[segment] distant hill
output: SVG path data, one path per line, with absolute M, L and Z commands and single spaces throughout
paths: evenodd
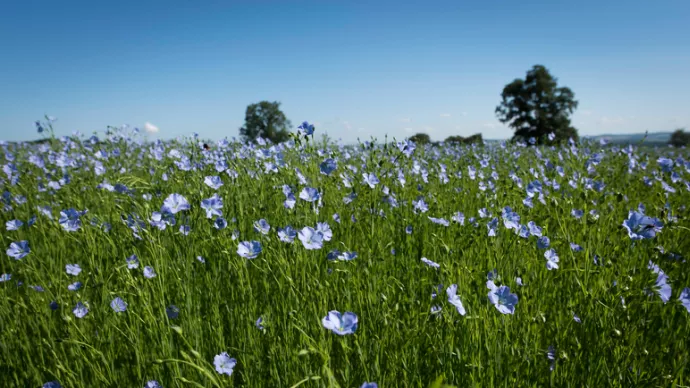
M 605 134 L 593 136 L 581 136 L 582 139 L 585 139 L 598 141 L 603 138 L 608 140 L 610 144 L 635 144 L 640 142 L 645 137 L 645 133 L 635 133 L 631 134 Z M 653 133 L 648 133 L 644 144 L 651 145 L 664 145 L 668 143 L 673 132 L 655 132 Z M 485 142 L 490 143 L 505 141 L 509 139 L 486 139 Z
M 614 144 L 634 144 L 642 141 L 645 137 L 645 133 L 637 133 L 633 134 L 606 134 L 594 136 L 582 136 L 585 138 L 595 140 L 605 139 Z M 673 132 L 656 132 L 652 133 L 648 133 L 646 139 L 644 140 L 645 144 L 668 144 L 668 143 Z

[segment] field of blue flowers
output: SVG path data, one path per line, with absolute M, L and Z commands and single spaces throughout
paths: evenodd
M 54 137 L 51 121 L 35 123 L 47 140 L 39 143 L 3 143 L 0 149 L 3 258 L 0 262 L 0 378 L 2 387 L 442 387 L 515 387 L 530 386 L 617 387 L 690 386 L 690 218 L 690 161 L 687 150 L 570 142 L 555 147 L 520 144 L 423 146 L 407 141 L 342 145 L 316 140 L 313 126 L 303 123 L 289 142 L 273 145 L 261 140 L 253 144 L 222 140 L 207 147 L 196 136 L 170 141 L 145 142 L 135 128 L 121 127 L 97 136 Z

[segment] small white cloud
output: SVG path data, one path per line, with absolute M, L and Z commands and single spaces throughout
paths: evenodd
M 593 112 L 590 110 L 583 110 L 582 109 L 581 114 L 585 116 L 590 116 Z
M 350 130 L 352 127 L 350 123 L 348 122 L 350 121 L 343 121 L 342 123 L 345 128 L 345 129 Z
M 150 122 L 146 122 L 144 126 L 145 131 L 148 133 L 155 133 L 159 132 L 159 128 L 151 123 Z
M 398 121 L 403 122 L 407 123 L 412 121 L 411 120 L 410 118 L 402 118 Z
M 424 126 L 423 128 L 423 132 L 433 132 L 434 130 L 435 129 L 429 126 Z
M 493 129 L 497 127 L 497 124 L 493 123 L 485 123 L 484 122 L 483 127 L 490 129 Z
M 405 127 L 407 128 L 404 128 L 404 131 L 408 133 L 412 133 L 413 132 L 413 128 L 409 127 Z
M 461 112 L 462 117 L 463 116 L 467 116 L 469 114 L 466 112 Z
M 442 113 L 444 114 L 440 114 L 440 117 L 451 117 L 451 114 L 447 113 Z
M 365 131 L 365 130 L 366 129 L 361 127 L 356 130 L 360 133 L 361 133 Z

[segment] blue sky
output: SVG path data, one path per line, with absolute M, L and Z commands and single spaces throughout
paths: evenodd
M 348 142 L 387 135 L 398 139 L 423 131 L 435 139 L 482 132 L 485 138 L 508 138 L 513 133 L 497 121 L 494 114 L 503 86 L 536 64 L 545 64 L 563 85 L 571 87 L 581 104 L 572 120 L 582 135 L 669 130 L 690 126 L 690 34 L 687 29 L 690 1 L 527 1 L 241 1 L 43 1 L 23 0 L 3 3 L 0 14 L 0 140 L 24 140 L 36 138 L 33 121 L 47 114 L 57 117 L 57 134 L 102 132 L 108 125 L 128 124 L 142 128 L 149 121 L 161 130 L 151 137 L 170 138 L 195 132 L 210 139 L 237 136 L 247 104 L 262 100 L 281 101 L 283 110 L 295 126 L 304 120 L 316 123 L 317 129 Z

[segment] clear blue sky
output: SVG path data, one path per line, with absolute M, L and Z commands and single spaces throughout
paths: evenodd
M 572 88 L 581 104 L 573 120 L 581 135 L 668 130 L 690 125 L 690 0 L 568 1 L 300 1 L 46 1 L 21 0 L 3 2 L 0 13 L 0 140 L 23 140 L 36 138 L 33 121 L 47 114 L 57 117 L 58 134 L 102 132 L 107 125 L 128 124 L 141 127 L 149 121 L 161 129 L 154 137 L 169 138 L 196 132 L 209 139 L 237 136 L 247 104 L 263 100 L 280 100 L 284 111 L 295 126 L 304 120 L 317 123 L 317 129 L 348 142 L 371 136 L 401 138 L 422 130 L 435 139 L 482 132 L 486 138 L 508 138 L 512 133 L 494 118 L 503 85 L 521 76 L 534 64 L 544 64 L 563 84 Z

